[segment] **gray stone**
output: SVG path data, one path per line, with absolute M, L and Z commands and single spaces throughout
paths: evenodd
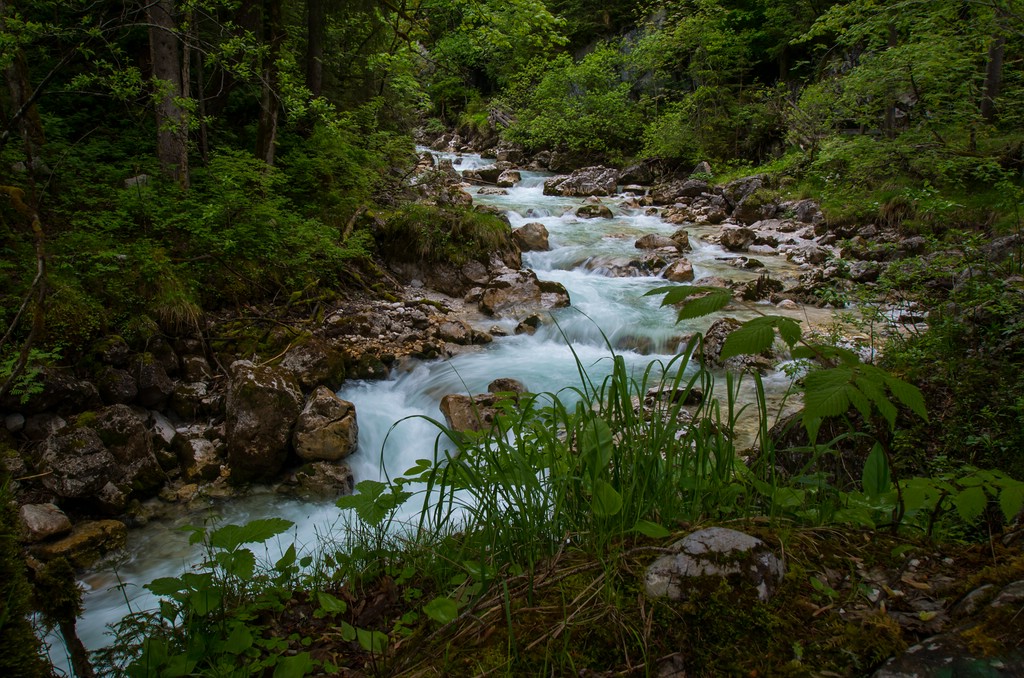
M 597 218 L 611 218 L 614 216 L 610 208 L 603 204 L 598 203 L 584 204 L 575 211 L 575 215 L 580 218 L 586 219 Z
M 663 273 L 663 277 L 672 282 L 688 282 L 694 280 L 694 273 L 692 265 L 687 259 L 679 259 L 668 266 Z
M 512 235 L 513 239 L 520 247 L 524 251 L 546 251 L 550 249 L 549 240 L 549 234 L 546 228 L 542 223 L 536 222 L 530 222 L 517 229 L 513 230 Z
M 498 378 L 489 383 L 487 388 L 488 392 L 493 394 L 500 393 L 512 393 L 519 394 L 526 393 L 527 389 L 521 381 L 511 378 Z
M 520 171 L 510 169 L 502 172 L 498 177 L 496 182 L 499 187 L 506 188 L 512 187 L 521 182 L 522 179 Z
M 728 227 L 723 227 L 720 237 L 720 243 L 723 248 L 730 251 L 744 251 L 755 241 L 755 234 L 751 229 L 743 227 Z
M 554 177 L 545 182 L 543 191 L 545 195 L 555 195 L 571 197 L 594 196 L 605 196 L 614 194 L 619 177 L 618 170 L 599 166 L 575 170 L 571 175 Z
M 274 478 L 286 461 L 293 427 L 302 409 L 303 401 L 299 387 L 288 369 L 265 366 L 257 366 L 248 361 L 236 361 L 230 368 L 232 376 L 228 391 L 225 410 L 226 414 L 227 454 L 233 482 L 267 481 Z
M 104 445 L 96 431 L 88 427 L 67 427 L 52 435 L 43 443 L 41 457 L 43 469 L 47 473 L 42 479 L 43 486 L 62 498 L 86 499 L 94 496 L 105 484 L 118 476 L 116 461 Z
M 663 556 L 649 566 L 645 575 L 645 590 L 650 597 L 666 597 L 671 600 L 686 600 L 689 596 L 689 590 L 694 580 L 706 578 L 726 579 L 730 584 L 751 587 L 756 590 L 759 599 L 765 601 L 769 599 L 781 581 L 784 573 L 784 565 L 761 540 L 738 531 L 719 527 L 698 530 L 672 545 L 673 555 Z
M 20 507 L 20 515 L 23 531 L 23 540 L 32 543 L 42 541 L 54 536 L 65 534 L 72 529 L 72 524 L 66 515 L 55 505 L 51 503 L 44 504 L 27 504 Z
M 641 237 L 634 242 L 634 247 L 638 249 L 657 249 L 667 247 L 667 248 L 678 249 L 678 242 L 673 238 L 657 234 L 648 234 Z
M 5 428 L 11 433 L 18 433 L 24 429 L 26 422 L 25 416 L 19 413 L 13 413 L 5 416 L 4 420 Z
M 352 403 L 341 399 L 326 387 L 319 387 L 309 398 L 297 420 L 292 440 L 296 454 L 305 461 L 337 461 L 350 455 L 357 449 L 358 431 L 355 408 Z

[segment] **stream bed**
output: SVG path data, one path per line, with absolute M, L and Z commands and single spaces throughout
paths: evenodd
M 496 325 L 505 333 L 486 346 L 463 350 L 444 360 L 406 362 L 385 381 L 347 381 L 337 394 L 355 404 L 359 425 L 359 450 L 346 460 L 357 481 L 399 475 L 421 458 L 432 458 L 437 428 L 422 417 L 442 420 L 438 405 L 443 395 L 483 393 L 494 378 L 515 378 L 533 392 L 555 392 L 579 384 L 576 356 L 596 383 L 611 370 L 609 345 L 638 373 L 652 361 L 669 362 L 693 332 L 706 330 L 713 317 L 677 324 L 674 309 L 660 307 L 660 297 L 644 297 L 646 292 L 670 283 L 659 277 L 610 277 L 602 263 L 638 257 L 635 239 L 651 233 L 669 236 L 680 227 L 631 205 L 629 194 L 602 199 L 614 212 L 613 218 L 582 219 L 573 214 L 585 199 L 543 195 L 543 183 L 548 174 L 524 171 L 521 182 L 504 195 L 474 195 L 475 201 L 505 210 L 514 229 L 528 222 L 542 222 L 550 235 L 551 251 L 523 253 L 523 267 L 533 269 L 540 279 L 560 282 L 568 290 L 572 306 L 551 312 L 552 322 L 544 322 L 533 335 L 513 334 L 519 318 L 468 317 L 467 321 L 488 332 Z M 157 577 L 176 576 L 203 557 L 198 547 L 190 546 L 184 526 L 220 522 L 242 523 L 251 519 L 274 516 L 295 521 L 295 528 L 267 546 L 269 558 L 292 543 L 309 553 L 343 527 L 343 517 L 332 501 L 315 502 L 290 499 L 264 489 L 220 505 L 206 514 L 185 516 L 173 521 L 156 521 L 130 532 L 126 557 L 83 577 L 85 613 L 77 628 L 90 650 L 110 643 L 107 626 L 120 620 L 128 611 L 153 607 L 155 600 L 142 586 Z M 687 253 L 696 277 L 713 276 L 742 281 L 756 279 L 760 271 L 739 270 L 725 261 L 737 256 L 701 239 L 702 227 L 690 229 L 691 252 Z M 727 315 L 744 321 L 759 312 L 786 314 L 808 324 L 826 324 L 832 312 L 807 307 L 781 312 L 766 302 L 728 309 Z M 796 266 L 779 255 L 762 257 L 767 270 L 778 280 L 799 275 Z M 777 405 L 789 387 L 791 378 L 778 371 L 763 375 L 764 384 Z M 436 154 L 453 161 L 458 171 L 491 164 L 474 155 Z M 61 648 L 52 650 L 56 664 L 62 665 Z M 751 403 L 752 391 L 741 396 Z

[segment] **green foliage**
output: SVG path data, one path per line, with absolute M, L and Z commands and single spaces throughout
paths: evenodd
M 42 658 L 40 642 L 29 619 L 32 608 L 30 588 L 26 578 L 27 565 L 22 554 L 18 539 L 19 521 L 13 504 L 6 475 L 0 479 L 0 669 L 6 675 L 21 678 L 34 678 L 50 675 L 50 669 Z
M 601 44 L 577 63 L 567 55 L 562 55 L 545 64 L 534 64 L 522 73 L 510 88 L 509 101 L 517 111 L 517 120 L 506 132 L 507 138 L 531 149 L 558 148 L 591 153 L 605 152 L 631 153 L 636 151 L 642 123 L 643 103 L 634 101 L 629 81 L 623 77 L 623 70 L 628 68 L 625 55 L 614 45 Z
M 493 215 L 464 209 L 436 207 L 411 203 L 404 205 L 385 217 L 375 236 L 379 250 L 385 258 L 405 262 L 462 264 L 471 260 L 486 260 L 493 252 L 508 249 L 510 241 L 510 229 L 502 219 Z

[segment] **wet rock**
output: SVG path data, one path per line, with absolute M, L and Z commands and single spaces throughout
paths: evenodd
M 594 256 L 582 263 L 582 268 L 610 277 L 643 277 L 656 275 L 668 265 L 668 261 L 664 257 L 654 253 L 648 253 L 639 258 L 616 256 Z
M 516 271 L 507 271 L 492 278 L 483 292 L 479 303 L 480 309 L 486 314 L 499 317 L 531 312 L 540 309 L 548 309 L 569 306 L 569 295 L 561 283 L 539 280 L 531 269 Z
M 509 194 L 505 188 L 494 187 L 484 186 L 477 191 L 477 195 L 486 196 L 505 196 Z
M 294 474 L 296 493 L 304 497 L 311 497 L 334 498 L 352 494 L 354 486 L 354 475 L 347 465 L 322 461 L 318 461 L 301 466 Z
M 99 520 L 95 521 L 84 521 L 74 526 L 71 534 L 57 541 L 36 545 L 30 551 L 41 560 L 48 561 L 58 558 L 65 558 L 74 568 L 87 568 L 106 555 L 125 546 L 127 539 L 127 528 L 124 523 L 116 520 Z
M 598 218 L 613 218 L 613 214 L 610 208 L 603 204 L 599 203 L 591 203 L 580 206 L 575 212 L 575 216 L 585 219 Z
M 601 166 L 578 169 L 567 176 L 559 176 L 545 181 L 543 191 L 545 195 L 553 195 L 569 197 L 602 196 L 607 196 L 614 193 L 619 179 L 619 172 L 614 169 Z
M 720 237 L 720 243 L 723 248 L 730 251 L 745 251 L 755 240 L 755 232 L 749 228 L 741 227 L 727 227 L 723 227 Z
M 99 340 L 92 346 L 93 355 L 101 362 L 106 365 L 121 368 L 128 366 L 131 353 L 129 346 L 122 337 L 115 335 L 111 335 Z
M 713 322 L 704 335 L 703 354 L 705 360 L 708 364 L 719 365 L 723 364 L 720 358 L 721 351 L 728 336 L 743 324 L 734 318 L 726 318 L 721 318 Z
M 641 237 L 634 242 L 634 247 L 638 249 L 657 249 L 665 247 L 677 249 L 679 245 L 675 239 L 658 234 L 648 234 Z
M 487 388 L 488 392 L 493 394 L 502 393 L 509 393 L 522 394 L 527 392 L 527 388 L 521 381 L 511 378 L 498 378 L 489 383 Z
M 645 591 L 649 597 L 664 597 L 674 601 L 687 600 L 693 595 L 698 595 L 702 583 L 708 579 L 724 579 L 731 585 L 740 589 L 753 588 L 761 601 L 767 601 L 782 581 L 784 570 L 783 564 L 761 540 L 741 532 L 725 528 L 713 527 L 694 532 L 671 546 L 674 554 L 661 557 L 649 566 L 645 575 Z
M 530 222 L 517 229 L 513 230 L 512 235 L 513 239 L 520 247 L 524 251 L 546 251 L 550 249 L 549 240 L 549 234 L 546 228 L 542 223 L 536 222 Z
M 1024 655 L 1018 652 L 1008 656 L 985 656 L 973 650 L 960 632 L 953 631 L 932 637 L 920 643 L 911 646 L 900 655 L 892 658 L 873 674 L 873 678 L 937 678 L 949 676 L 984 676 L 988 678 L 1010 678 L 1024 675 Z
M 345 358 L 342 352 L 320 337 L 312 336 L 293 348 L 289 349 L 282 359 L 280 365 L 290 372 L 303 390 L 311 390 L 322 385 L 331 388 L 338 388 L 345 379 Z
M 296 454 L 305 461 L 337 461 L 350 455 L 356 450 L 358 438 L 358 430 L 355 407 L 352 403 L 341 399 L 332 390 L 321 386 L 310 396 L 297 420 L 292 440 Z
M 665 173 L 664 162 L 657 159 L 651 159 L 649 158 L 626 168 L 619 179 L 620 183 L 631 184 L 649 185 L 653 183 L 661 176 Z
M 725 198 L 730 206 L 735 206 L 740 203 L 747 197 L 765 186 L 765 177 L 762 175 L 753 175 L 755 176 L 746 177 L 735 180 L 725 185 L 722 192 Z
M 689 238 L 689 234 L 686 229 L 680 228 L 675 231 L 669 238 L 674 241 L 678 251 L 690 251 L 691 247 Z
M 694 273 L 692 265 L 687 259 L 679 259 L 668 266 L 663 273 L 663 277 L 672 282 L 688 282 L 694 280 Z
M 529 335 L 533 335 L 542 323 L 541 318 L 535 314 L 528 317 L 516 325 L 514 331 L 515 336 L 523 334 Z
M 502 172 L 497 178 L 496 182 L 499 187 L 506 188 L 512 187 L 521 182 L 522 178 L 520 171 L 510 169 Z
M 43 541 L 52 537 L 62 535 L 71 531 L 72 525 L 67 516 L 55 505 L 51 503 L 44 504 L 28 504 L 21 506 L 19 513 L 22 529 L 22 539 L 27 542 L 32 543 Z
M 226 400 L 227 454 L 233 483 L 270 480 L 280 471 L 286 459 L 293 427 L 302 409 L 303 400 L 299 388 L 290 371 L 269 366 L 257 366 L 248 361 L 236 361 L 231 367 L 232 377 Z
M 525 387 L 515 380 L 509 379 L 494 380 L 489 387 L 496 389 L 488 393 L 471 396 L 459 394 L 450 394 L 443 397 L 440 405 L 440 409 L 446 420 L 448 427 L 454 431 L 462 432 L 469 431 L 488 431 L 502 411 L 501 403 L 510 400 L 516 400 L 519 394 L 525 392 Z M 504 386 L 510 386 L 507 390 Z
M 60 497 L 76 499 L 86 499 L 92 497 L 107 483 L 117 476 L 116 461 L 104 445 L 96 431 L 89 427 L 80 426 L 65 428 L 49 437 L 43 444 L 40 457 L 45 474 L 41 482 L 46 488 Z
M 651 192 L 651 196 L 655 204 L 672 204 L 690 198 L 695 198 L 709 191 L 710 187 L 706 181 L 695 179 L 686 179 L 656 185 Z

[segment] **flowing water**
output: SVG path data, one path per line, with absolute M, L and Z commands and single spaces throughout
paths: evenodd
M 551 251 L 524 253 L 523 263 L 541 278 L 562 283 L 569 292 L 573 306 L 552 312 L 553 323 L 544 323 L 535 334 L 500 337 L 487 346 L 440 361 L 412 363 L 383 381 L 345 383 L 338 395 L 356 405 L 359 423 L 359 451 L 347 460 L 357 480 L 381 478 L 384 468 L 392 477 L 413 466 L 417 459 L 432 458 L 437 429 L 416 415 L 440 419 L 439 400 L 448 393 L 481 393 L 497 377 L 517 378 L 534 392 L 554 392 L 580 383 L 574 351 L 595 383 L 610 371 L 608 343 L 638 372 L 653 360 L 669 361 L 692 332 L 705 330 L 712 321 L 708 317 L 677 326 L 673 309 L 660 307 L 658 297 L 644 297 L 645 292 L 668 283 L 656 277 L 610 277 L 601 273 L 602 263 L 637 258 L 636 238 L 649 233 L 671 235 L 678 227 L 625 205 L 629 195 L 603 199 L 616 215 L 611 219 L 579 219 L 572 213 L 584 200 L 543 195 L 544 173 L 522 172 L 522 182 L 505 195 L 475 197 L 476 201 L 506 210 L 513 228 L 534 221 L 544 224 L 550 235 Z M 266 492 L 235 500 L 216 509 L 218 514 L 192 516 L 131 531 L 127 557 L 113 568 L 84 577 L 86 614 L 78 625 L 86 646 L 94 649 L 109 642 L 104 628 L 123 617 L 129 604 L 134 609 L 151 607 L 154 601 L 141 586 L 157 577 L 176 576 L 202 556 L 179 527 L 208 519 L 237 523 L 261 517 L 276 516 L 293 520 L 297 526 L 277 544 L 268 544 L 268 556 L 293 542 L 310 550 L 342 525 L 340 513 L 329 500 L 320 503 L 287 499 Z M 759 273 L 730 267 L 724 260 L 736 258 L 715 245 L 702 241 L 695 230 L 691 232 L 692 253 L 687 254 L 697 278 L 714 275 L 736 280 L 755 279 Z M 762 257 L 775 278 L 797 275 L 794 266 L 780 257 Z M 461 171 L 489 164 L 477 156 L 441 154 Z M 766 388 L 778 398 L 790 383 L 781 372 L 765 375 Z M 479 325 L 486 330 L 497 324 L 511 334 L 517 320 L 480 318 Z M 741 320 L 754 316 L 753 307 L 728 312 Z M 802 311 L 791 315 L 801 320 L 823 321 Z

